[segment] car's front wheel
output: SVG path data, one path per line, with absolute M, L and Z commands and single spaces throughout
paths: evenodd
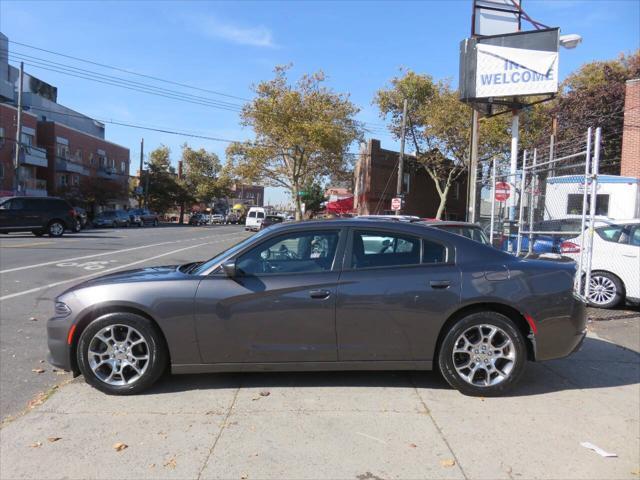
M 592 306 L 600 308 L 612 308 L 618 305 L 624 299 L 624 288 L 620 279 L 616 276 L 610 273 L 601 271 L 596 271 L 591 274 L 588 303 Z
M 72 228 L 73 233 L 77 233 L 81 231 L 82 227 L 80 220 L 76 220 L 74 221 L 73 230 Z
M 146 318 L 130 313 L 111 313 L 98 318 L 89 324 L 80 337 L 77 350 L 77 360 L 78 366 L 87 383 L 108 394 L 122 395 L 139 393 L 152 385 L 165 371 L 168 359 L 167 349 L 163 338 L 155 326 Z
M 462 318 L 455 323 L 447 333 L 442 342 L 438 357 L 439 369 L 448 383 L 463 394 L 475 396 L 499 396 L 514 386 L 523 374 L 527 358 L 527 349 L 523 335 L 509 318 L 495 312 L 478 312 Z

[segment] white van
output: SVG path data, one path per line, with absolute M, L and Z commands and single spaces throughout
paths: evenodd
M 245 230 L 258 231 L 266 215 L 265 209 L 261 207 L 251 207 L 246 217 Z

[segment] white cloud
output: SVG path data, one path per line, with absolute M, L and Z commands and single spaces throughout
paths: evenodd
M 255 26 L 251 27 L 238 25 L 222 21 L 214 17 L 209 16 L 207 17 L 199 17 L 191 19 L 195 26 L 201 33 L 210 37 L 219 38 L 236 44 L 272 48 L 276 46 L 274 42 L 272 32 L 267 28 L 263 26 Z

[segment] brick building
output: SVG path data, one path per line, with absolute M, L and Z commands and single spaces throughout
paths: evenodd
M 624 122 L 621 162 L 621 175 L 640 178 L 640 79 L 630 79 L 626 83 Z
M 391 214 L 391 199 L 396 196 L 398 152 L 381 148 L 379 139 L 370 139 L 362 151 L 354 172 L 355 178 L 355 199 L 354 208 L 359 215 L 373 214 Z M 431 218 L 435 217 L 440 201 L 433 181 L 422 167 L 416 164 L 415 156 L 405 154 L 404 159 L 403 191 L 405 199 L 405 205 L 401 213 Z M 466 214 L 466 177 L 462 177 L 450 188 L 444 219 L 463 220 Z
M 57 88 L 25 73 L 23 83 L 23 104 L 19 164 L 17 173 L 14 164 L 16 147 L 17 113 L 17 93 L 19 85 L 19 71 L 8 63 L 8 39 L 0 33 L 0 194 L 5 195 L 50 195 L 70 197 L 75 203 L 92 209 L 96 207 L 121 208 L 128 206 L 129 174 L 129 150 L 106 140 L 104 124 L 57 103 Z

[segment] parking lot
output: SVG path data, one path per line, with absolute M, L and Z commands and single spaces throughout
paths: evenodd
M 101 273 L 142 266 L 181 263 L 208 258 L 247 235 L 240 226 L 171 227 L 90 230 L 56 239 L 14 234 L 0 237 L 0 408 L 3 421 L 0 431 L 0 478 L 348 478 L 366 480 L 389 478 L 640 478 L 640 311 L 629 307 L 612 311 L 590 310 L 589 334 L 581 351 L 566 359 L 537 364 L 530 363 L 520 386 L 504 398 L 469 398 L 452 389 L 434 372 L 368 372 L 233 374 L 167 376 L 146 394 L 133 397 L 109 397 L 46 364 L 46 319 L 52 312 L 52 298 L 75 283 Z M 587 441 L 617 456 L 606 458 L 580 444 Z

